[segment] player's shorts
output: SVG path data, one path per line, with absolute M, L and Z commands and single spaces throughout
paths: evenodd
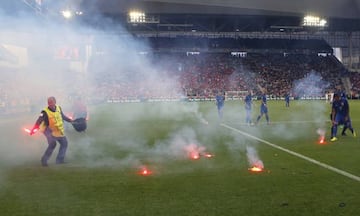
M 268 108 L 266 106 L 262 105 L 261 104 L 260 112 L 263 113 L 268 113 Z
M 348 123 L 350 119 L 348 119 L 346 120 L 344 115 L 339 115 L 339 114 L 335 116 L 335 122 L 339 123 L 338 124 L 338 125 L 342 125 L 347 123 L 347 121 Z

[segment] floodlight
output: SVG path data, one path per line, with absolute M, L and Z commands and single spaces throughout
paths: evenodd
M 73 15 L 72 11 L 68 10 L 65 10 L 61 11 L 61 12 L 64 18 L 69 19 L 73 16 Z
M 308 15 L 303 18 L 303 26 L 321 27 L 325 27 L 327 23 L 328 22 L 324 19 L 319 18 L 321 17 L 316 16 L 312 16 Z
M 129 22 L 132 23 L 144 23 L 146 21 L 146 17 L 144 12 L 136 11 L 130 11 L 128 15 Z
M 321 27 L 322 26 L 326 26 L 327 22 L 325 19 L 321 19 L 319 23 Z

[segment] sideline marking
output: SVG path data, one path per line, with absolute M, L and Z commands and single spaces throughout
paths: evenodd
M 302 121 L 274 121 L 276 122 L 272 121 L 270 123 L 271 125 L 280 124 L 288 124 L 286 123 L 293 124 L 299 124 L 316 123 L 329 123 L 332 121 L 330 120 L 318 121 L 308 120 L 304 120 Z M 235 123 L 233 124 L 240 125 L 245 125 L 245 126 L 249 124 L 246 123 Z M 351 119 L 351 122 L 359 122 L 360 120 L 358 119 L 354 119 L 356 120 Z M 267 123 L 265 122 L 260 122 L 259 125 L 264 125 Z
M 266 144 L 272 147 L 288 153 L 295 156 L 303 159 L 307 161 L 315 164 L 327 169 L 335 172 L 342 175 L 357 181 L 360 182 L 360 177 L 347 172 L 331 166 L 311 158 L 306 156 L 287 149 L 259 138 L 240 130 L 232 127 L 223 123 L 220 124 L 220 125 L 229 129 L 237 132 L 241 134 L 261 142 Z

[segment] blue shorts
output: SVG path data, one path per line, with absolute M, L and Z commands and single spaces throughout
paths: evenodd
M 347 119 L 346 120 L 344 115 L 337 114 L 335 117 L 335 123 L 336 121 L 338 125 L 347 124 L 345 123 L 349 122 L 350 119 L 349 118 Z
M 267 106 L 261 105 L 260 110 L 261 113 L 268 113 L 268 109 Z

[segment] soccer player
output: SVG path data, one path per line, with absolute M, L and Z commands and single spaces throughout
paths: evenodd
M 288 107 L 290 106 L 290 96 L 291 95 L 287 94 L 285 96 L 285 106 Z
M 268 113 L 267 100 L 266 94 L 263 94 L 262 96 L 260 109 L 260 113 L 258 117 L 257 118 L 256 123 L 257 125 L 259 121 L 264 114 L 265 114 L 266 120 L 268 125 L 269 124 L 270 124 Z
M 225 93 L 221 94 L 221 93 L 219 90 L 215 98 L 216 99 L 216 103 L 218 112 L 219 119 L 222 120 L 223 116 L 223 111 L 225 99 Z
M 334 96 L 332 106 L 332 111 L 331 116 L 332 122 L 331 133 L 331 137 L 330 141 L 334 142 L 335 141 L 337 140 L 337 127 L 342 124 L 344 125 L 343 134 L 347 128 L 349 128 L 355 138 L 356 134 L 352 126 L 349 114 L 349 106 L 348 102 L 345 97 L 341 98 L 339 93 L 335 93 Z
M 252 96 L 250 91 L 249 91 L 244 100 L 245 105 L 246 117 L 246 124 L 251 125 L 252 123 L 251 116 L 252 118 Z
M 348 125 L 350 125 L 352 129 L 352 125 L 350 116 L 349 114 L 348 122 L 346 125 L 345 123 L 341 134 L 342 136 L 346 136 L 346 130 L 348 129 Z M 341 100 L 344 100 L 345 103 L 349 110 L 349 108 L 348 101 L 345 93 L 341 93 Z M 356 137 L 356 133 L 354 129 L 351 130 L 354 137 Z M 350 109 L 349 112 L 350 114 Z

